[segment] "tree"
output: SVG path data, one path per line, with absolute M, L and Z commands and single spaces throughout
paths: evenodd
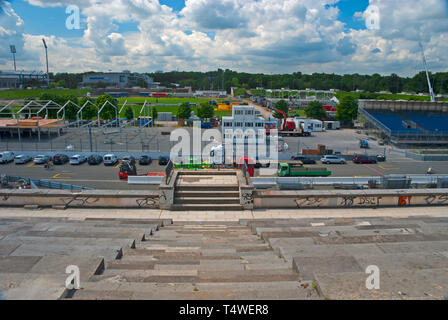
M 130 120 L 133 119 L 134 119 L 134 112 L 132 107 L 128 106 L 125 110 L 125 115 L 126 119 Z
M 116 116 L 116 110 L 113 106 L 117 107 L 117 100 L 106 93 L 105 95 L 98 96 L 95 102 L 95 103 L 100 110 L 106 102 L 108 102 L 104 108 L 101 113 L 101 118 L 107 120 L 114 119 Z
M 207 103 L 201 103 L 200 107 L 198 111 L 198 116 L 203 119 L 208 119 L 212 118 L 214 114 L 214 110 L 213 106 L 212 106 Z
M 357 118 L 358 112 L 358 101 L 352 96 L 349 95 L 344 97 L 340 100 L 340 104 L 338 105 L 336 115 L 336 119 L 337 119 L 343 122 L 350 122 Z
M 313 119 L 322 119 L 326 118 L 326 114 L 327 115 L 322 103 L 318 101 L 313 101 L 308 104 L 308 105 L 304 110 L 307 117 Z
M 158 112 L 156 108 L 157 107 L 152 107 L 151 116 L 153 117 L 154 121 L 158 118 Z
M 282 99 L 283 100 L 278 101 L 275 106 L 276 110 L 282 111 L 283 112 L 287 114 L 288 114 L 288 106 L 286 101 Z M 283 115 L 281 113 L 275 112 L 273 115 L 273 117 L 279 119 L 283 119 Z
M 182 103 L 179 108 L 177 114 L 178 118 L 181 119 L 186 119 L 190 118 L 191 113 L 191 109 L 190 105 L 186 103 Z
M 98 111 L 98 109 L 93 105 L 89 103 L 89 104 L 86 105 L 82 112 L 83 117 L 84 121 L 86 119 L 92 120 L 97 117 Z M 84 97 L 80 99 L 79 102 L 80 107 L 83 107 L 86 102 L 88 101 L 94 104 L 94 100 L 92 98 L 88 97 Z

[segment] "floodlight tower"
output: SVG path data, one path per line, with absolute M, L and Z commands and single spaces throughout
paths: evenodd
M 43 44 L 45 49 L 46 57 L 46 62 L 47 78 L 47 85 L 49 89 L 50 87 L 50 82 L 49 73 L 48 58 L 48 54 L 47 50 L 48 48 L 46 42 L 44 38 L 42 38 Z
M 16 71 L 16 58 L 15 60 L 16 49 L 15 45 L 10 45 L 10 50 L 13 55 L 14 67 L 14 71 Z
M 421 49 L 423 61 L 424 66 L 426 73 L 429 90 L 431 102 L 435 102 L 435 97 L 433 89 L 431 83 L 427 66 L 427 64 L 424 52 L 423 46 L 421 42 L 419 42 L 419 45 Z

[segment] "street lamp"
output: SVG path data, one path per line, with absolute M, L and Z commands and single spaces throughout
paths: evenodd
M 14 65 L 14 71 L 16 71 L 16 58 L 15 60 L 16 49 L 15 45 L 10 45 L 10 50 L 13 55 Z
M 48 61 L 48 54 L 47 50 L 48 48 L 46 44 L 45 39 L 42 39 L 45 50 L 46 56 L 46 61 L 47 77 L 47 85 L 49 89 L 50 86 L 49 72 Z

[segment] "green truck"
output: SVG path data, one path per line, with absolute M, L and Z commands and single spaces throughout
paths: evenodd
M 201 163 L 196 160 L 197 159 L 191 158 L 186 162 L 184 164 L 183 162 L 174 164 L 176 165 L 173 166 L 178 169 L 201 169 L 210 168 L 213 166 L 209 163 L 203 162 Z
M 279 163 L 278 176 L 281 177 L 309 177 L 329 176 L 333 173 L 326 168 L 303 167 L 303 164 L 297 163 Z

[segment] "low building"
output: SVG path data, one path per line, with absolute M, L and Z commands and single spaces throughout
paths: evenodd
M 243 142 L 246 138 L 250 141 L 251 140 L 255 140 L 259 135 L 259 130 L 265 131 L 265 119 L 255 114 L 255 107 L 248 105 L 234 105 L 232 112 L 232 116 L 226 116 L 222 117 L 222 135 L 223 141 L 229 139 L 233 136 L 237 143 Z M 255 134 L 255 136 L 247 136 L 245 133 L 249 132 L 251 128 Z
M 159 85 L 154 82 L 153 78 L 152 78 L 145 74 L 134 73 L 128 72 L 112 72 L 108 73 L 97 73 L 87 74 L 83 75 L 83 81 L 80 86 L 95 86 L 101 84 L 118 88 L 131 88 L 137 86 L 143 87 L 143 83 L 147 83 L 145 88 L 151 89 L 155 88 Z
M 218 91 L 209 90 L 205 91 L 195 91 L 194 96 L 197 97 L 227 97 L 227 92 L 225 91 Z
M 30 71 L 0 71 L 0 88 L 5 89 L 22 89 L 25 82 L 29 82 L 36 81 L 36 85 L 39 84 L 46 84 L 47 79 L 46 74 L 42 72 Z

